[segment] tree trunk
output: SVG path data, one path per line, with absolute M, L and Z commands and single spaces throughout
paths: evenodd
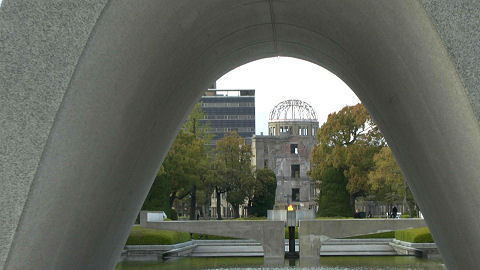
M 216 191 L 216 200 L 217 216 L 217 220 L 222 220 L 221 211 L 221 197 L 220 199 L 221 194 L 218 190 L 217 188 Z
M 352 195 L 350 195 L 350 206 L 352 210 L 353 214 L 354 213 L 356 212 L 355 205 L 355 197 Z
M 174 192 L 170 195 L 169 199 L 169 203 L 170 209 L 172 209 L 174 201 L 175 201 L 176 196 L 176 192 Z
M 196 185 L 193 185 L 193 187 L 191 191 L 190 211 L 190 220 L 196 220 Z
M 210 211 L 209 211 L 211 207 L 211 193 L 209 197 L 208 195 L 205 201 L 207 202 L 204 206 L 204 215 L 205 219 L 209 220 L 210 218 Z
M 413 217 L 413 214 L 411 210 L 410 205 L 408 202 L 407 198 L 408 190 L 408 186 L 406 182 L 404 182 L 405 187 L 404 194 L 403 204 L 404 210 L 405 212 L 405 207 L 409 208 L 408 209 L 408 210 L 410 217 Z
M 239 205 L 232 205 L 232 206 L 234 213 L 234 218 L 240 218 L 239 209 Z

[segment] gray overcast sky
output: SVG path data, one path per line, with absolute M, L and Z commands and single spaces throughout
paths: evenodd
M 300 99 L 312 105 L 316 112 L 319 119 L 320 125 L 325 122 L 329 113 L 340 110 L 346 105 L 354 105 L 360 102 L 358 98 L 344 82 L 331 72 L 315 64 L 306 61 L 288 57 L 276 57 L 258 60 L 239 67 L 226 74 L 217 80 L 217 89 L 256 89 L 256 95 L 255 99 L 256 105 L 256 134 L 264 133 L 268 135 L 268 114 L 273 107 L 280 102 L 289 99 Z

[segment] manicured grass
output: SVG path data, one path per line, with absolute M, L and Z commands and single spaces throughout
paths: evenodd
M 434 241 L 432 237 L 428 228 L 429 227 L 423 227 L 421 228 L 412 229 L 406 230 L 396 231 L 395 234 L 395 238 L 402 241 L 414 243 L 433 243 Z
M 389 232 L 385 232 L 370 234 L 355 236 L 349 237 L 344 238 L 346 239 L 369 239 L 376 238 L 374 239 L 383 238 L 395 238 L 395 232 L 393 231 Z
M 166 231 L 162 231 L 144 228 L 140 226 L 133 226 L 130 234 L 127 240 L 126 245 L 168 245 L 185 242 L 190 240 L 190 234 L 185 232 Z

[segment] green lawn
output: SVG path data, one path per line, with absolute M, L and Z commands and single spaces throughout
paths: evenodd
M 402 241 L 414 243 L 433 243 L 434 241 L 432 237 L 428 228 L 429 227 L 423 227 L 421 228 L 412 229 L 406 230 L 396 231 L 395 234 L 395 238 Z
M 382 238 L 395 238 L 395 232 L 393 231 L 389 232 L 385 232 L 370 234 L 355 236 L 351 237 L 347 237 L 344 239 L 368 239 L 377 238 L 375 239 Z
M 190 234 L 185 232 L 165 231 L 156 230 L 144 228 L 140 226 L 133 226 L 130 234 L 127 240 L 126 245 L 168 245 L 185 242 L 190 240 Z

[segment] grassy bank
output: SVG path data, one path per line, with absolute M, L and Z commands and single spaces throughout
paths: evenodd
M 393 231 L 389 231 L 391 232 L 385 232 L 370 234 L 355 236 L 351 237 L 347 237 L 344 239 L 370 239 L 375 238 L 373 239 L 386 238 L 395 238 L 395 232 Z
M 126 245 L 168 245 L 185 242 L 190 240 L 190 234 L 185 232 L 165 231 L 156 230 L 144 228 L 140 226 L 133 226 L 130 234 L 127 240 Z
M 434 241 L 432 237 L 428 228 L 429 227 L 421 227 L 423 228 L 419 228 L 406 230 L 395 231 L 395 238 L 402 241 L 414 243 L 433 243 Z

